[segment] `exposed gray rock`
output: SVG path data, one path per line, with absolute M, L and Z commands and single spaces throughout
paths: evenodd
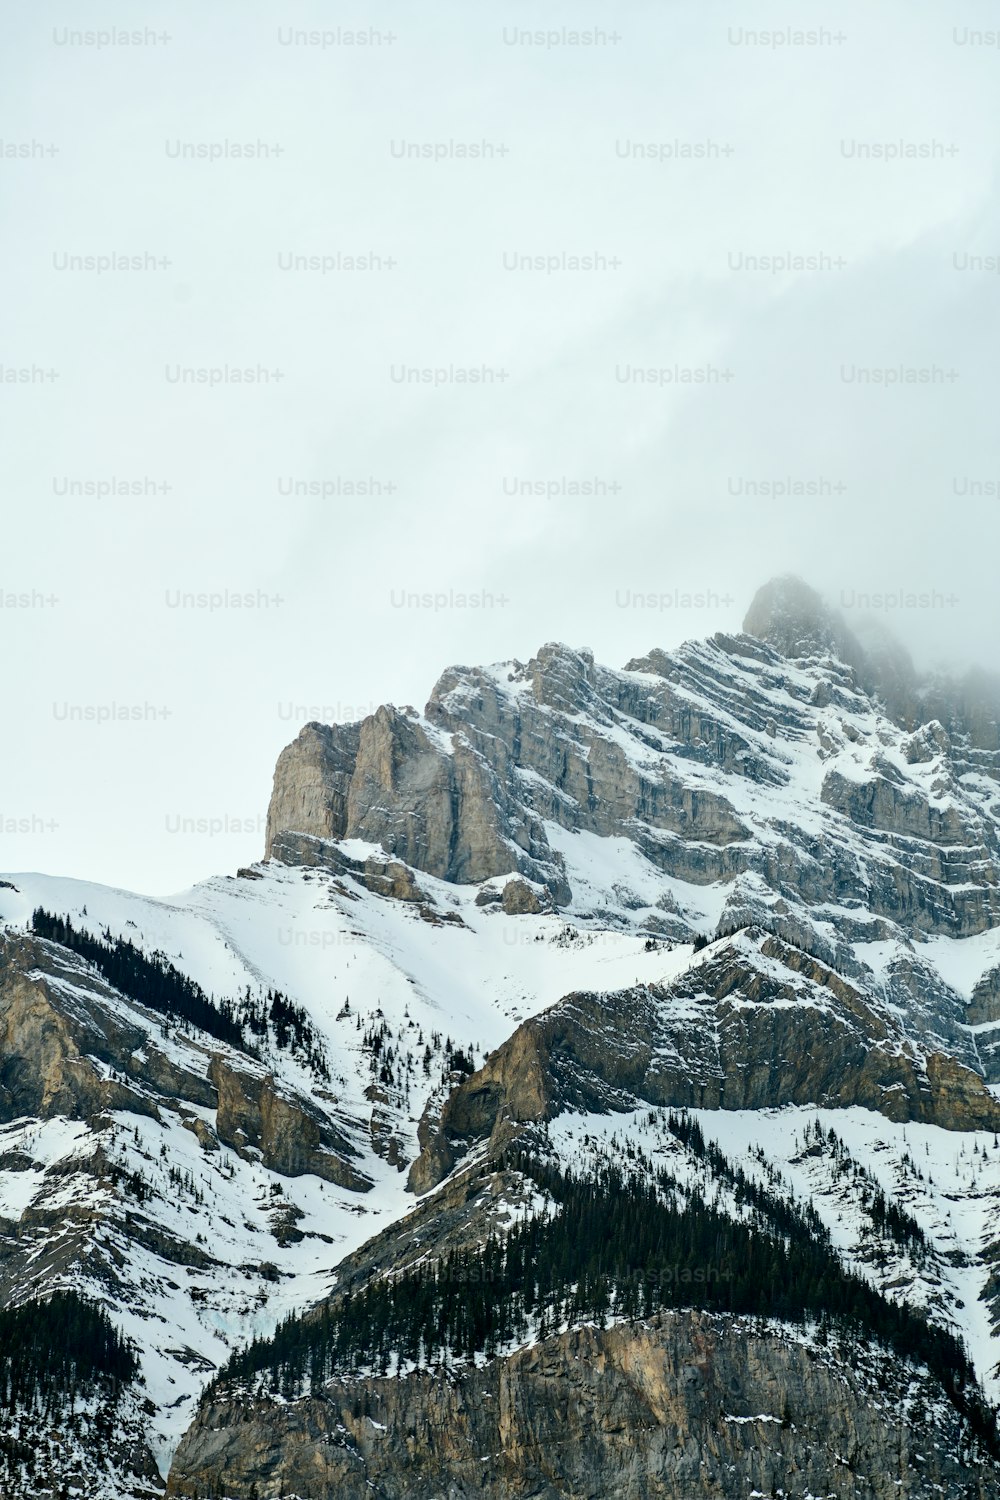
M 156 1117 L 157 1098 L 182 1099 L 204 1105 L 214 1104 L 214 1092 L 206 1077 L 208 1056 L 204 1053 L 204 1070 L 181 1067 L 167 1055 L 91 966 L 65 949 L 41 939 L 0 931 L 0 1122 L 25 1116 L 91 1119 L 117 1108 Z
M 258 1152 L 264 1165 L 274 1171 L 291 1177 L 311 1173 L 355 1190 L 366 1190 L 372 1183 L 351 1161 L 358 1154 L 346 1136 L 314 1102 L 280 1091 L 270 1073 L 236 1067 L 233 1060 L 216 1053 L 212 1058 L 210 1075 L 217 1092 L 216 1132 L 220 1141 L 243 1155 L 249 1148 Z
M 536 890 L 524 880 L 516 879 L 507 882 L 503 889 L 501 900 L 503 911 L 509 915 L 536 915 L 547 909 L 549 903 L 543 901 Z
M 668 987 L 645 986 L 612 994 L 576 993 L 524 1024 L 440 1104 L 432 1104 L 421 1133 L 422 1153 L 410 1170 L 410 1186 L 422 1193 L 442 1180 L 475 1142 L 506 1135 L 512 1125 L 555 1118 L 564 1108 L 585 1111 L 629 1110 L 641 1104 L 714 1109 L 760 1109 L 792 1104 L 831 1107 L 864 1106 L 897 1121 L 923 1120 L 951 1129 L 1000 1129 L 1000 1107 L 977 1073 L 945 1051 L 922 1051 L 900 1026 L 894 1014 L 820 962 L 772 937 L 751 931 L 706 951 L 705 960 Z
M 828 607 L 816 591 L 794 575 L 785 575 L 769 581 L 756 592 L 744 620 L 744 632 L 770 644 L 783 656 L 790 658 L 821 657 L 833 656 L 853 666 L 861 666 L 864 661 L 864 652 L 839 615 Z
M 266 843 L 269 856 L 276 835 L 285 830 L 309 832 L 323 838 L 344 838 L 348 825 L 347 808 L 350 780 L 356 762 L 360 738 L 360 726 L 356 724 L 331 726 L 309 722 L 279 757 L 274 776 L 274 790 L 268 812 Z
M 288 1404 L 269 1399 L 206 1402 L 180 1447 L 171 1472 L 168 1495 L 201 1498 L 215 1487 L 234 1500 L 269 1500 L 288 1493 L 310 1500 L 367 1500 L 374 1493 L 395 1500 L 561 1500 L 570 1495 L 617 1500 L 701 1500 L 780 1493 L 792 1500 L 823 1495 L 836 1500 L 933 1500 L 942 1493 L 982 1500 L 1000 1495 L 1000 1474 L 990 1461 L 964 1464 L 956 1413 L 940 1401 L 932 1381 L 878 1350 L 857 1368 L 831 1351 L 807 1346 L 791 1332 L 750 1321 L 680 1311 L 606 1329 L 580 1328 L 448 1379 L 425 1372 L 401 1379 L 332 1382 L 320 1395 Z M 916 1399 L 929 1414 L 915 1425 L 907 1415 Z
M 279 759 L 268 823 L 268 855 L 293 863 L 318 857 L 295 840 L 365 839 L 382 846 L 386 858 L 447 880 L 475 882 L 511 874 L 545 885 L 557 905 L 575 899 L 564 863 L 548 833 L 553 828 L 628 839 L 665 875 L 700 886 L 754 874 L 821 930 L 825 918 L 813 908 L 856 906 L 897 926 L 900 932 L 969 936 L 1000 922 L 1000 791 L 990 800 L 989 782 L 1000 783 L 1000 692 L 991 679 L 923 683 L 885 634 L 867 631 L 868 654 L 834 611 L 800 581 L 780 578 L 760 591 L 748 612 L 744 636 L 721 635 L 670 653 L 653 651 L 616 672 L 598 665 L 590 652 L 547 643 L 528 664 L 447 670 L 434 688 L 423 715 L 386 708 L 354 726 L 308 726 Z M 809 830 L 784 795 L 806 745 L 825 769 L 821 799 L 822 832 Z M 773 803 L 752 797 L 747 788 L 775 788 Z
M 975 848 L 982 858 L 988 858 L 988 852 L 981 842 L 985 830 L 980 823 L 963 818 L 959 809 L 951 804 L 939 809 L 906 783 L 888 760 L 876 755 L 872 762 L 873 776 L 863 781 L 851 780 L 833 770 L 826 775 L 821 790 L 821 800 L 842 813 L 858 826 L 894 833 L 940 846 L 958 845 Z

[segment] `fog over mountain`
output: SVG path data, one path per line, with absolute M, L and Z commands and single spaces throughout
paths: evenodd
M 866 597 L 919 661 L 989 665 L 1000 622 L 993 578 L 999 467 L 995 433 L 997 103 L 990 6 L 971 2 L 955 17 L 926 2 L 766 10 L 749 17 L 713 7 L 567 5 L 482 13 L 448 0 L 409 14 L 390 1 L 351 18 L 305 0 L 291 13 L 225 0 L 102 19 L 59 1 L 9 17 L 3 54 L 3 272 L 19 291 L 3 310 L 3 486 L 8 498 L 4 577 L 10 785 L 0 807 L 11 860 L 163 892 L 252 856 L 263 819 L 259 788 L 290 730 L 310 717 L 353 719 L 383 701 L 421 704 L 442 664 L 528 657 L 546 639 L 588 646 L 608 664 L 739 625 L 760 583 L 788 570 L 807 578 L 854 622 Z M 224 820 L 223 834 L 169 831 Z M 136 719 L 97 721 L 112 706 Z

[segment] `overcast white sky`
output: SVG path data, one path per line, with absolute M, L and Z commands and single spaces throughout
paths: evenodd
M 0 316 L 4 707 L 0 869 L 46 869 L 162 894 L 259 856 L 274 758 L 307 716 L 357 717 L 384 700 L 421 705 L 446 664 L 530 656 L 548 638 L 589 645 L 609 664 L 740 622 L 758 583 L 794 569 L 856 615 L 859 594 L 908 589 L 943 601 L 881 613 L 918 655 L 996 663 L 997 595 L 1000 14 L 989 4 L 680 4 L 258 3 L 242 0 L 103 6 L 41 2 L 3 15 L 0 73 L 3 310 Z M 251 609 L 179 607 L 179 596 L 230 593 L 269 601 Z M 182 383 L 178 371 L 269 371 L 260 384 Z M 402 595 L 483 594 L 486 608 L 406 606 Z M 475 158 L 411 159 L 406 150 L 485 144 Z M 143 269 L 91 270 L 79 257 L 139 257 Z M 814 257 L 793 271 L 751 269 L 753 257 Z M 901 369 L 930 372 L 924 384 L 861 384 Z M 790 480 L 820 493 L 763 495 L 750 485 Z M 179 833 L 186 820 L 228 820 L 237 832 Z M 111 480 L 136 483 L 141 494 L 73 493 Z M 136 722 L 96 722 L 113 704 L 137 711 Z M 449 372 L 437 385 L 398 378 L 412 369 Z M 486 368 L 493 382 L 459 385 L 453 373 Z M 359 498 L 343 488 L 373 477 L 383 493 Z M 555 257 L 554 271 L 518 268 L 523 257 Z M 327 257 L 328 270 L 294 269 L 294 257 Z M 281 493 L 293 482 L 318 482 L 318 495 Z M 95 35 L 128 28 L 138 45 Z

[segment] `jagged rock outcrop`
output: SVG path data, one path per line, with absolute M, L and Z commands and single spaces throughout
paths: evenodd
M 967 1021 L 972 1025 L 1000 1022 L 1000 965 L 990 969 L 981 977 L 974 987 L 971 1000 L 967 1009 Z
M 185 1103 L 216 1110 L 217 1138 L 238 1151 L 256 1150 L 266 1167 L 291 1177 L 309 1172 L 356 1190 L 370 1187 L 370 1181 L 351 1164 L 357 1150 L 332 1120 L 336 1103 L 331 1099 L 326 1113 L 314 1102 L 276 1087 L 274 1077 L 248 1057 L 238 1066 L 232 1053 L 211 1052 L 193 1040 L 186 1047 L 193 1066 L 180 1066 L 156 1041 L 152 1015 L 141 1025 L 141 1009 L 127 1004 L 91 967 L 64 948 L 41 939 L 0 931 L 0 1122 L 28 1116 L 43 1118 L 63 1117 L 90 1122 L 118 1109 L 158 1119 L 160 1102 Z M 205 1122 L 192 1121 L 191 1128 L 207 1137 Z
M 852 780 L 833 770 L 824 779 L 820 793 L 822 801 L 841 812 L 858 826 L 887 832 L 939 846 L 958 845 L 975 848 L 983 860 L 988 859 L 988 851 L 982 844 L 984 829 L 980 821 L 973 822 L 951 801 L 934 806 L 928 797 L 907 786 L 901 773 L 884 757 L 875 754 L 870 763 L 871 775 L 862 781 Z M 934 875 L 939 881 L 948 882 L 940 863 Z
M 821 1495 L 844 1500 L 889 1500 L 902 1494 L 921 1500 L 947 1493 L 982 1500 L 1000 1495 L 1000 1470 L 990 1461 L 965 1464 L 957 1417 L 928 1378 L 875 1350 L 856 1367 L 776 1326 L 686 1312 L 659 1314 L 641 1324 L 579 1328 L 447 1379 L 424 1372 L 404 1378 L 330 1383 L 319 1396 L 290 1403 L 217 1399 L 205 1403 L 175 1457 L 167 1493 L 177 1499 L 220 1492 L 239 1500 L 268 1500 L 289 1492 L 306 1500 L 367 1500 L 374 1492 L 390 1500 L 559 1500 L 568 1495 L 622 1500 L 717 1500 L 721 1496 L 784 1494 L 790 1500 Z
M 278 831 L 288 830 L 310 832 L 324 839 L 345 837 L 348 825 L 347 806 L 351 777 L 357 758 L 360 739 L 360 724 L 338 726 L 335 734 L 329 726 L 311 723 L 304 726 L 296 740 L 282 751 L 275 770 L 274 791 L 268 811 L 266 838 L 268 854 Z
M 770 644 L 783 656 L 792 659 L 833 656 L 859 669 L 865 663 L 865 654 L 861 646 L 838 613 L 828 607 L 816 591 L 794 575 L 784 575 L 771 580 L 757 591 L 744 620 L 744 632 Z
M 778 939 L 751 932 L 725 942 L 670 987 L 645 986 L 612 994 L 576 993 L 525 1024 L 421 1121 L 421 1155 L 410 1169 L 410 1185 L 424 1193 L 450 1172 L 472 1143 L 491 1137 L 506 1140 L 514 1124 L 554 1118 L 563 1108 L 603 1112 L 641 1104 L 710 1109 L 758 1109 L 807 1104 L 828 1107 L 864 1106 L 897 1121 L 920 1120 L 953 1130 L 1000 1129 L 1000 1107 L 979 1074 L 946 1053 L 924 1051 L 900 1028 L 895 1016 L 824 965 Z
M 505 827 L 516 815 L 500 776 L 459 737 L 435 732 L 416 717 L 385 706 L 358 725 L 307 725 L 279 759 L 268 817 L 266 856 L 273 856 L 283 833 L 306 833 L 323 838 L 355 838 L 378 844 L 410 866 L 447 880 L 474 882 L 518 868 Z M 521 835 L 530 840 L 531 829 Z
M 435 685 L 423 715 L 385 708 L 356 725 L 308 726 L 279 759 L 268 821 L 267 855 L 292 863 L 302 856 L 294 834 L 322 841 L 357 837 L 382 846 L 386 856 L 449 881 L 474 882 L 512 873 L 546 886 L 557 905 L 574 899 L 562 831 L 628 839 L 656 872 L 698 886 L 754 875 L 782 900 L 794 902 L 819 935 L 825 919 L 815 908 L 860 906 L 911 934 L 970 936 L 1000 922 L 1000 793 L 1000 691 L 992 684 L 922 684 L 904 656 L 876 632 L 867 632 L 868 651 L 808 586 L 787 577 L 765 586 L 752 602 L 741 636 L 719 635 L 671 653 L 655 650 L 615 672 L 598 665 L 590 652 L 549 643 L 529 662 L 447 670 Z
M 211 1105 L 215 1098 L 204 1072 L 177 1065 L 127 1010 L 113 992 L 88 965 L 57 945 L 29 936 L 0 931 L 0 1122 L 26 1116 L 89 1119 L 118 1108 L 155 1117 L 157 1095 Z
M 217 1092 L 216 1130 L 219 1140 L 245 1155 L 248 1149 L 258 1152 L 262 1163 L 271 1170 L 293 1177 L 311 1173 L 354 1190 L 367 1190 L 372 1182 L 350 1162 L 358 1154 L 343 1132 L 337 1130 L 319 1108 L 304 1099 L 292 1097 L 278 1088 L 271 1074 L 234 1067 L 232 1062 L 217 1054 L 212 1057 L 210 1075 Z
M 515 879 L 507 882 L 502 890 L 501 901 L 502 909 L 509 915 L 536 915 L 548 908 L 548 902 L 544 901 L 536 890 L 524 880 Z
M 283 832 L 275 836 L 271 851 L 274 858 L 291 865 L 322 869 L 336 875 L 349 875 L 360 885 L 378 895 L 406 902 L 428 902 L 429 898 L 415 879 L 413 870 L 400 861 L 370 855 L 362 859 L 353 858 L 336 843 L 310 834 Z

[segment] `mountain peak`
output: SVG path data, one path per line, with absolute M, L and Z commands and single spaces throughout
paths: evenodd
M 859 665 L 864 659 L 864 652 L 838 612 L 829 607 L 819 593 L 796 575 L 786 574 L 773 578 L 757 590 L 743 622 L 743 632 L 766 641 L 786 657 L 803 657 L 832 654 L 852 665 Z

